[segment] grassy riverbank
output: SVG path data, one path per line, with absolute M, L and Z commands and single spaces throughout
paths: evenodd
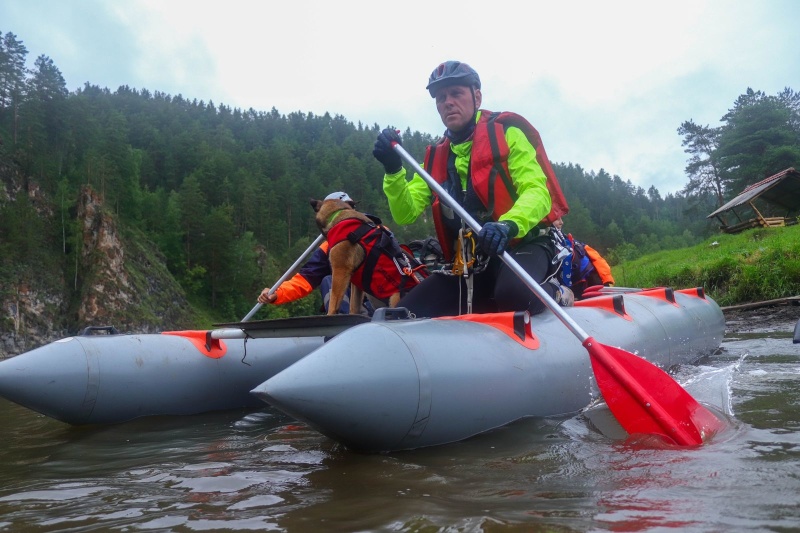
M 749 230 L 735 235 L 719 234 L 694 247 L 665 251 L 618 264 L 611 269 L 618 287 L 644 287 L 667 286 L 675 288 L 702 286 L 720 305 L 725 306 L 800 295 L 800 224 L 787 227 Z

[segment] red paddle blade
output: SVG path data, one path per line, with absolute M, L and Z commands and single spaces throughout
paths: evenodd
M 689 446 L 700 445 L 707 438 L 724 428 L 724 423 L 699 403 L 665 372 L 648 361 L 624 350 L 600 344 L 589 337 L 584 343 L 591 357 L 593 370 L 601 393 L 611 412 L 628 433 L 653 434 L 662 436 L 680 445 Z

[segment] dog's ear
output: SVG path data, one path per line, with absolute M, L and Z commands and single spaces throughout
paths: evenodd
M 312 208 L 313 208 L 315 213 L 319 211 L 321 207 L 323 202 L 321 200 L 317 200 L 312 198 L 310 200 L 310 204 Z

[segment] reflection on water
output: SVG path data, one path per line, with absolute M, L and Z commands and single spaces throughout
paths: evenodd
M 700 449 L 661 449 L 608 439 L 580 416 L 562 420 L 531 419 L 458 444 L 395 454 L 365 455 L 352 453 L 330 440 L 272 410 L 144 419 L 113 426 L 75 429 L 0 399 L 0 531 L 92 531 L 109 530 L 194 531 L 198 530 L 465 531 L 527 530 L 539 526 L 551 531 L 637 531 L 672 528 L 693 531 L 759 530 L 797 530 L 800 524 L 800 349 L 781 333 L 725 339 L 722 351 L 696 366 L 681 368 L 676 376 L 696 399 L 734 416 L 731 428 Z

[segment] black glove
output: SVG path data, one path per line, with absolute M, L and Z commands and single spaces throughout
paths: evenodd
M 379 134 L 374 146 L 373 154 L 376 159 L 383 164 L 387 174 L 393 174 L 401 170 L 402 164 L 400 155 L 393 149 L 392 142 L 401 143 L 401 139 L 398 133 L 393 129 L 386 128 Z
M 478 244 L 483 251 L 491 256 L 499 255 L 503 253 L 510 240 L 514 238 L 518 233 L 518 226 L 512 221 L 504 221 L 500 222 L 487 222 L 482 228 L 477 237 Z

